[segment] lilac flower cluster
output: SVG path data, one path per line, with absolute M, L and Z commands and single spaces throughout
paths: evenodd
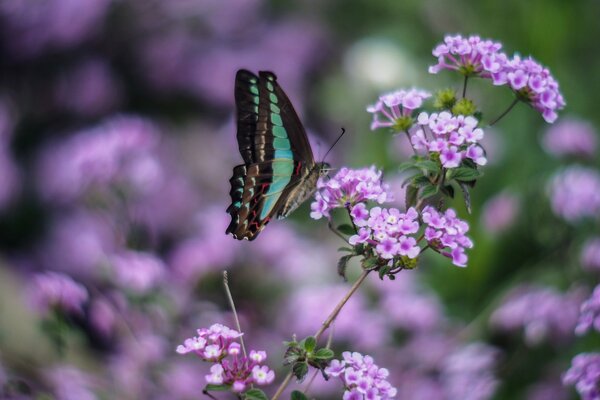
M 587 240 L 584 244 L 583 248 L 581 252 L 580 261 L 584 269 L 591 271 L 600 272 L 600 237 L 594 237 Z
M 572 165 L 559 172 L 550 180 L 549 187 L 551 205 L 555 214 L 570 222 L 576 222 L 584 218 L 590 218 L 597 217 L 600 212 L 600 174 L 596 170 L 576 165 Z
M 345 389 L 343 400 L 350 400 L 379 399 L 384 400 L 394 398 L 397 393 L 397 389 L 390 384 L 387 380 L 389 373 L 388 369 L 378 367 L 374 362 L 373 358 L 367 355 L 364 356 L 357 352 L 349 352 L 347 351 L 342 354 L 344 360 L 333 360 L 330 365 L 325 370 L 325 374 L 331 377 L 339 377 L 343 384 Z
M 454 264 L 462 267 L 466 266 L 468 258 L 464 252 L 466 248 L 473 248 L 473 243 L 470 238 L 465 235 L 469 229 L 468 223 L 458 218 L 454 209 L 447 209 L 443 214 L 430 206 L 423 208 L 422 219 L 427 226 L 424 233 L 424 237 L 431 248 L 452 259 Z
M 600 374 L 597 372 L 600 371 L 600 353 L 581 353 L 573 358 L 571 368 L 563 374 L 562 379 L 563 385 L 574 386 L 581 397 L 582 400 L 596 400 L 600 399 Z
M 400 90 L 380 96 L 376 103 L 367 107 L 367 112 L 372 113 L 373 117 L 371 125 L 371 130 L 386 127 L 394 128 L 397 130 L 402 130 L 408 128 L 410 124 L 403 126 L 402 119 L 408 117 L 410 118 L 413 111 L 421 107 L 424 100 L 432 95 L 425 91 L 417 89 L 411 89 L 409 90 Z M 383 115 L 383 120 L 379 119 Z
M 542 144 L 548 153 L 557 157 L 572 156 L 578 156 L 586 158 L 590 158 L 595 155 L 598 144 L 597 130 L 588 122 L 573 118 L 566 118 L 549 128 L 545 133 L 542 140 Z
M 76 282 L 67 275 L 60 273 L 48 271 L 34 276 L 32 284 L 30 289 L 32 305 L 41 312 L 45 314 L 51 310 L 56 309 L 69 313 L 81 313 L 83 305 L 87 302 L 89 296 L 86 288 L 82 285 Z
M 579 335 L 583 335 L 591 329 L 600 332 L 600 285 L 597 285 L 589 299 L 583 302 L 580 309 L 580 315 L 575 331 Z
M 209 328 L 197 329 L 198 336 L 186 339 L 183 344 L 178 346 L 176 350 L 179 354 L 195 353 L 204 361 L 215 363 L 210 367 L 210 374 L 205 376 L 207 384 L 222 385 L 229 385 L 235 393 L 244 392 L 251 384 L 266 385 L 272 383 L 275 377 L 274 372 L 265 365 L 261 365 L 265 361 L 267 356 L 265 351 L 259 351 L 251 350 L 247 357 L 241 354 L 241 344 L 235 341 L 244 334 L 220 324 L 214 324 Z
M 479 165 L 485 165 L 487 161 L 484 150 L 478 143 L 484 136 L 484 131 L 478 127 L 478 120 L 471 116 L 454 116 L 449 112 L 445 112 L 429 114 L 423 111 L 417 118 L 417 122 L 421 127 L 412 134 L 411 141 L 415 149 L 419 150 L 423 149 L 431 153 L 439 154 L 439 159 L 444 168 L 457 168 L 465 158 L 469 158 Z M 429 135 L 425 132 L 428 127 Z
M 536 286 L 523 286 L 517 288 L 507 295 L 501 306 L 494 311 L 490 318 L 490 322 L 493 327 L 505 331 L 524 330 L 525 340 L 529 345 L 536 345 L 544 341 L 552 341 L 559 342 L 572 337 L 579 315 L 579 308 L 582 298 L 582 291 L 574 290 L 563 294 L 558 292 L 553 288 Z
M 523 59 L 516 54 L 511 60 L 505 53 L 499 52 L 502 47 L 500 43 L 482 39 L 478 36 L 471 36 L 466 39 L 459 35 L 456 36 L 446 36 L 443 44 L 438 45 L 433 51 L 433 55 L 438 58 L 438 63 L 429 68 L 430 73 L 437 73 L 445 69 L 457 71 L 466 76 L 477 76 L 483 78 L 491 79 L 494 85 L 507 85 L 517 94 L 519 98 L 529 103 L 542 114 L 544 119 L 551 124 L 557 117 L 556 111 L 561 109 L 566 105 L 559 90 L 559 86 L 557 82 L 547 69 L 530 57 Z
M 315 195 L 315 201 L 311 205 L 311 217 L 315 219 L 319 219 L 323 217 L 329 217 L 331 209 L 348 207 L 353 208 L 356 204 L 370 200 L 375 201 L 381 204 L 392 199 L 392 195 L 387 184 L 382 182 L 382 171 L 376 169 L 374 165 L 368 168 L 358 169 L 341 168 L 333 178 L 328 179 L 320 178 L 317 184 L 317 191 Z

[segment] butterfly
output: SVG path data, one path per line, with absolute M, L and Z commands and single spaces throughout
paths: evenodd
M 254 240 L 274 216 L 279 219 L 285 218 L 315 192 L 318 178 L 326 173 L 328 167 L 327 163 L 316 163 L 305 130 L 290 101 L 277 82 L 277 77 L 272 72 L 260 71 L 258 75 L 243 69 L 237 72 L 235 80 L 235 99 L 237 111 L 237 141 L 244 163 L 234 167 L 230 190 L 231 204 L 227 210 L 231 217 L 231 222 L 225 231 L 238 240 Z

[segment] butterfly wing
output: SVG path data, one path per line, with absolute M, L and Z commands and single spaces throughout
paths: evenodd
M 225 233 L 232 233 L 235 238 L 253 240 L 269 221 L 284 205 L 288 196 L 292 193 L 291 189 L 301 183 L 304 172 L 314 166 L 313 155 L 304 129 L 290 101 L 278 84 L 275 75 L 269 72 L 260 72 L 258 76 L 246 70 L 239 70 L 236 76 L 235 91 L 238 129 L 237 134 L 239 149 L 245 164 L 235 167 L 233 176 L 230 181 L 232 203 L 227 210 L 233 218 Z

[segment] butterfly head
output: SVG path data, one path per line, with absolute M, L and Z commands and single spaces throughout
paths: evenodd
M 329 163 L 325 162 L 318 162 L 320 163 L 316 163 L 316 169 L 318 170 L 319 174 L 319 176 L 323 176 L 327 175 L 330 170 L 332 170 L 331 166 Z

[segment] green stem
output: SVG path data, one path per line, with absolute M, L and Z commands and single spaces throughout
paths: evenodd
M 489 126 L 493 126 L 494 125 L 510 112 L 513 108 L 519 101 L 518 97 L 517 99 L 516 97 L 513 101 L 505 111 L 503 112 L 495 119 L 489 124 Z
M 466 96 L 467 85 L 468 79 L 468 75 L 465 75 L 464 80 L 463 88 L 462 93 L 462 98 L 465 98 Z

